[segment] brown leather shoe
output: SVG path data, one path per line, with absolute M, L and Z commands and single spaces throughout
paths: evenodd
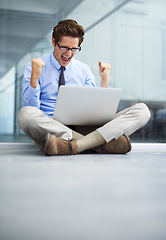
M 130 151 L 131 151 L 131 143 L 129 137 L 125 135 L 120 136 L 117 140 L 114 139 L 109 142 L 104 144 L 100 146 L 95 149 L 97 153 L 104 154 L 124 154 Z
M 49 156 L 56 155 L 72 155 L 77 153 L 77 146 L 76 141 L 70 141 L 64 140 L 59 138 L 54 135 L 48 134 L 48 136 L 44 152 L 45 152 L 45 154 Z

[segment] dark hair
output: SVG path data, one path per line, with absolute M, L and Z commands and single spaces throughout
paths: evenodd
M 61 21 L 54 27 L 53 31 L 52 36 L 58 42 L 62 40 L 60 39 L 64 36 L 69 36 L 79 38 L 79 47 L 83 41 L 84 37 L 84 30 L 82 26 L 78 24 L 75 20 L 69 19 Z

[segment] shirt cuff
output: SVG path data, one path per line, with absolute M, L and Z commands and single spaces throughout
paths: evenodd
M 38 97 L 40 90 L 39 83 L 37 87 L 38 88 L 33 88 L 30 84 L 29 90 L 30 96 L 33 98 Z

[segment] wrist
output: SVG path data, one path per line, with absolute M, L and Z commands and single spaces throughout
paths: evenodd
M 108 81 L 109 83 L 108 79 L 104 80 L 106 79 L 101 79 L 101 87 L 107 87 L 108 85 Z
M 30 83 L 33 88 L 37 88 L 38 84 L 38 78 L 32 77 L 31 78 Z

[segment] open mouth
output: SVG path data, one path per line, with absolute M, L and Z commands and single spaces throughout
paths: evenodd
M 71 58 L 72 57 L 65 57 L 63 54 L 62 57 L 61 56 L 63 64 L 66 64 L 70 62 Z

